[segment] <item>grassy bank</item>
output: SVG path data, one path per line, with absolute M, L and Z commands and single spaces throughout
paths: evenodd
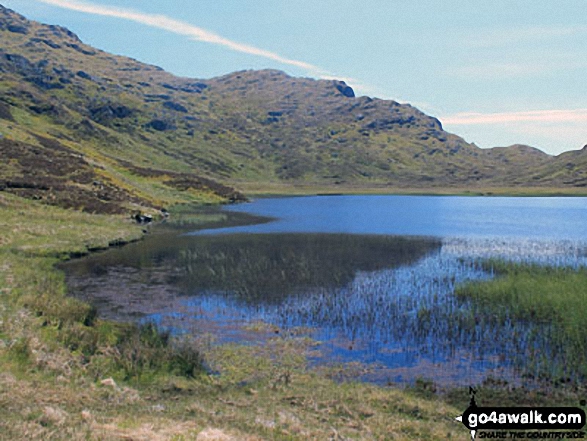
M 321 439 L 446 439 L 464 430 L 452 418 L 462 410 L 443 403 L 439 397 L 357 383 L 338 383 L 340 368 L 314 370 L 307 368 L 305 355 L 314 349 L 312 342 L 297 337 L 284 338 L 278 335 L 263 346 L 212 346 L 204 335 L 198 342 L 173 342 L 150 327 L 139 327 L 100 320 L 88 305 L 66 296 L 63 274 L 54 268 L 55 262 L 94 250 L 138 239 L 142 236 L 142 229 L 123 217 L 90 215 L 43 205 L 0 193 L 1 227 L 3 232 L 0 241 L 0 438 L 6 439 Z M 200 370 L 202 358 L 209 369 Z M 212 216 L 201 221 L 220 221 Z

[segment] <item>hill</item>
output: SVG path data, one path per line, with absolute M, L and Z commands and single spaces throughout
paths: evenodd
M 443 129 L 440 121 L 411 106 L 388 100 L 355 96 L 353 89 L 342 81 L 295 78 L 276 70 L 244 71 L 206 80 L 179 78 L 157 67 L 104 52 L 83 43 L 76 35 L 63 27 L 36 23 L 0 5 L 0 152 L 4 160 L 0 166 L 0 188 L 53 203 L 92 211 L 115 212 L 138 206 L 156 206 L 189 200 L 214 201 L 244 198 L 229 186 L 270 185 L 304 185 L 326 187 L 462 188 L 547 186 L 567 188 L 585 186 L 587 154 L 584 150 L 552 157 L 525 145 L 484 150 Z

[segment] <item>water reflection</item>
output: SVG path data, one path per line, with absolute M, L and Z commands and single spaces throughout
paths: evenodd
M 457 300 L 453 294 L 455 286 L 465 281 L 486 279 L 493 276 L 481 268 L 478 258 L 493 257 L 575 267 L 585 265 L 585 248 L 580 242 L 525 239 L 445 239 L 339 234 L 279 234 L 192 236 L 152 235 L 145 241 L 65 264 L 70 292 L 96 304 L 103 317 L 131 320 L 152 320 L 177 332 L 212 333 L 219 342 L 233 341 L 246 342 L 267 338 L 262 332 L 251 332 L 249 325 L 262 321 L 289 332 L 302 332 L 322 343 L 314 362 L 357 361 L 372 363 L 380 367 L 364 378 L 377 381 L 410 381 L 421 375 L 443 384 L 474 384 L 491 375 L 517 382 L 526 374 L 524 360 L 537 350 L 553 365 L 564 363 L 564 354 L 558 354 L 549 347 L 550 329 L 547 325 L 535 326 L 506 319 L 498 323 L 490 317 L 477 316 L 466 302 Z
M 365 272 L 411 264 L 431 252 L 440 248 L 441 242 L 437 239 L 346 235 L 310 234 L 280 234 L 276 235 L 242 235 L 195 237 L 162 235 L 118 250 L 91 256 L 85 259 L 71 262 L 65 265 L 71 281 L 75 277 L 95 276 L 108 279 L 113 268 L 120 273 L 120 267 L 127 267 L 129 275 L 140 269 L 140 281 L 158 284 L 165 283 L 172 285 L 183 295 L 197 295 L 207 292 L 220 292 L 248 305 L 281 303 L 290 295 L 296 293 L 303 295 L 311 290 L 341 287 L 350 283 L 358 272 Z

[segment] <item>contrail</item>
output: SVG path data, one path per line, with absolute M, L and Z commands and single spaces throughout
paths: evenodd
M 43 3 L 75 11 L 98 15 L 118 18 L 132 21 L 171 32 L 177 34 L 187 36 L 195 40 L 223 46 L 231 50 L 265 58 L 288 65 L 304 69 L 313 74 L 320 77 L 328 75 L 326 71 L 312 64 L 302 61 L 284 57 L 276 53 L 228 39 L 205 29 L 163 15 L 143 13 L 135 10 L 104 6 L 73 0 L 36 0 Z

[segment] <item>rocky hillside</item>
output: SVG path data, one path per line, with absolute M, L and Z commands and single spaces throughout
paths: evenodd
M 155 135 L 160 133 L 158 104 L 148 105 L 151 98 L 124 93 L 127 83 L 123 73 L 141 71 L 147 79 L 151 72 L 164 78 L 174 78 L 158 69 L 122 58 L 111 56 L 82 44 L 74 34 L 62 27 L 41 25 L 0 6 L 0 158 L 0 189 L 53 204 L 93 212 L 118 213 L 160 207 L 179 202 L 218 202 L 244 199 L 243 195 L 233 189 L 198 173 L 202 169 L 189 167 L 168 146 L 174 141 Z
M 37 23 L 0 6 L 0 153 L 0 188 L 62 205 L 94 211 L 121 211 L 133 206 L 172 203 L 182 199 L 213 200 L 243 198 L 239 193 L 217 182 L 235 186 L 251 183 L 285 183 L 327 186 L 459 187 L 492 186 L 584 186 L 587 182 L 586 167 L 587 153 L 582 151 L 551 157 L 527 145 L 483 150 L 442 129 L 441 122 L 411 106 L 387 100 L 355 96 L 352 88 L 344 82 L 295 78 L 276 70 L 245 71 L 207 80 L 179 78 L 158 68 L 132 59 L 109 54 L 84 44 L 75 34 L 62 27 Z

